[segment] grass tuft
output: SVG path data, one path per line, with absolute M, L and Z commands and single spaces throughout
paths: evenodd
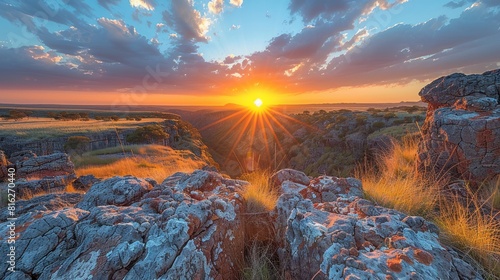
M 421 173 L 416 171 L 417 139 L 407 138 L 400 143 L 396 143 L 392 152 L 380 157 L 376 163 L 376 168 L 367 164 L 358 168 L 356 176 L 361 178 L 366 196 L 380 205 L 396 209 L 411 215 L 419 215 L 435 222 L 440 228 L 446 243 L 464 253 L 464 257 L 471 257 L 480 264 L 479 270 L 487 277 L 491 279 L 500 279 L 500 222 L 493 209 L 490 213 L 485 213 L 486 204 L 498 209 L 500 202 L 499 188 L 500 179 L 488 184 L 483 184 L 482 190 L 473 192 L 466 184 L 467 195 L 466 202 L 458 197 L 440 195 L 444 185 L 451 183 L 446 179 L 431 174 Z
M 433 210 L 437 199 L 436 194 L 439 180 L 433 179 L 434 176 L 425 176 L 416 172 L 415 167 L 417 144 L 415 140 L 408 139 L 401 143 L 394 143 L 394 149 L 389 153 L 380 157 L 377 161 L 378 170 L 373 166 L 366 164 L 358 169 L 356 173 L 356 177 L 361 178 L 366 197 L 381 205 L 391 208 L 413 215 L 429 215 Z
M 246 213 L 259 213 L 268 212 L 272 210 L 276 205 L 277 200 L 279 195 L 278 191 L 274 189 L 270 181 L 271 173 L 266 171 L 256 171 L 256 172 L 244 174 L 240 179 L 245 180 L 251 183 L 243 191 L 242 195 L 246 203 Z

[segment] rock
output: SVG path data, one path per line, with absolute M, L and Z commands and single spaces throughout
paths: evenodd
M 24 151 L 15 152 L 10 155 L 10 159 L 12 163 L 16 163 L 22 161 L 23 161 L 37 157 L 37 156 L 33 151 L 29 150 L 22 150 Z
M 6 155 L 5 155 L 4 151 L 0 150 L 0 181 L 5 179 L 8 175 L 8 167 L 10 164 L 10 163 L 7 159 Z
M 66 207 L 60 203 L 71 198 L 58 194 L 34 198 L 33 203 L 19 202 L 23 210 L 16 221 L 18 237 L 16 241 L 16 268 L 33 279 L 237 279 L 240 275 L 240 265 L 243 261 L 244 242 L 242 217 L 243 201 L 237 192 L 241 187 L 242 181 L 227 179 L 216 173 L 207 171 L 198 171 L 192 174 L 179 173 L 169 178 L 165 183 L 152 188 L 147 181 L 133 177 L 116 177 L 94 184 L 76 207 L 70 207 L 78 197 L 73 197 Z M 15 277 L 7 271 L 7 263 L 3 261 L 0 265 L 0 278 Z M 0 235 L 7 236 L 8 222 L 0 223 Z M 3 241 L 0 245 L 0 254 L 8 254 L 8 243 Z M 37 202 L 44 205 L 39 207 L 35 206 Z
M 421 171 L 442 174 L 449 174 L 453 177 L 472 181 L 475 185 L 500 174 L 500 107 L 498 103 L 500 99 L 500 69 L 479 75 L 471 75 L 455 74 L 438 79 L 423 88 L 419 93 L 423 101 L 429 103 L 426 119 L 422 129 L 423 139 L 419 146 L 418 166 Z
M 283 182 L 288 181 L 299 184 L 304 185 L 308 185 L 310 181 L 309 177 L 303 173 L 303 172 L 291 169 L 283 169 L 271 175 L 271 182 L 272 182 L 274 186 L 281 186 Z
M 152 188 L 151 184 L 145 180 L 136 178 L 131 176 L 122 177 L 118 176 L 93 185 L 84 197 L 83 199 L 76 207 L 87 210 L 97 206 L 106 205 L 127 206 L 136 201 Z
M 55 193 L 51 194 L 48 194 L 41 196 L 34 197 L 28 200 L 20 200 L 16 201 L 16 217 L 30 212 L 47 212 L 54 211 L 68 207 L 72 207 L 76 204 L 82 199 L 83 195 L 79 193 Z M 8 208 L 4 207 L 0 212 L 0 222 L 5 222 L 9 216 Z
M 29 158 L 25 160 L 16 162 L 16 178 L 42 178 L 48 176 L 52 176 L 67 175 L 74 174 L 74 166 L 70 159 L 68 155 L 64 153 L 54 153 L 54 154 Z
M 439 240 L 439 231 L 435 225 L 420 217 L 408 216 L 400 212 L 375 205 L 371 202 L 362 198 L 362 187 L 359 181 L 351 178 L 345 179 L 326 176 L 322 176 L 312 180 L 308 187 L 297 193 L 282 193 L 275 210 L 276 221 L 277 243 L 280 247 L 278 251 L 281 265 L 290 272 L 290 279 L 483 279 L 471 266 L 460 259 L 456 253 L 442 245 Z
M 85 175 L 77 178 L 72 184 L 74 189 L 80 191 L 86 191 L 91 188 L 93 184 L 100 182 L 101 180 L 92 175 Z
M 25 198 L 42 193 L 61 192 L 65 190 L 66 188 L 76 177 L 73 173 L 69 175 L 57 176 L 53 176 L 45 177 L 41 179 L 28 181 L 24 179 L 20 179 L 16 184 L 16 190 L 18 194 L 19 198 Z

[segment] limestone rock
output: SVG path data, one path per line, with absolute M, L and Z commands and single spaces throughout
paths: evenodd
M 72 184 L 74 189 L 80 191 L 86 191 L 90 189 L 94 184 L 100 182 L 101 180 L 92 175 L 85 175 L 77 178 Z
M 82 199 L 83 195 L 79 193 L 55 193 L 34 197 L 28 200 L 18 200 L 16 203 L 16 217 L 30 212 L 47 212 L 54 211 L 65 208 L 74 206 L 76 204 Z M 0 222 L 5 222 L 9 216 L 8 210 L 5 206 L 0 212 Z
M 312 180 L 309 186 L 298 193 L 285 193 L 280 196 L 275 212 L 276 218 L 276 232 L 284 234 L 277 235 L 277 243 L 281 245 L 278 252 L 281 263 L 293 279 L 483 279 L 471 266 L 460 259 L 456 253 L 442 245 L 439 240 L 439 231 L 435 225 L 420 217 L 407 216 L 400 212 L 375 205 L 371 202 L 362 198 L 362 188 L 359 181 L 351 178 L 345 179 L 323 176 Z
M 104 205 L 128 206 L 136 201 L 152 188 L 151 184 L 145 180 L 136 178 L 131 176 L 127 176 L 123 177 L 117 176 L 94 185 L 91 188 L 84 197 L 82 201 L 76 206 L 79 208 L 89 210 L 94 207 Z
M 271 180 L 275 186 L 280 186 L 283 182 L 288 181 L 295 183 L 297 183 L 303 185 L 308 185 L 310 181 L 309 177 L 303 173 L 303 172 L 292 169 L 283 169 L 279 171 L 272 175 Z
M 242 181 L 227 179 L 214 172 L 197 171 L 193 174 L 178 173 L 155 187 L 145 180 L 132 177 L 114 177 L 93 185 L 76 206 L 72 207 L 81 194 L 71 197 L 60 194 L 55 194 L 34 198 L 32 203 L 20 201 L 18 205 L 22 209 L 16 222 L 18 237 L 16 241 L 17 259 L 16 268 L 24 274 L 15 275 L 8 272 L 6 262 L 0 263 L 0 279 L 7 279 L 25 276 L 38 279 L 237 279 L 240 275 L 240 266 L 243 262 L 244 241 L 242 215 L 244 202 L 237 192 L 242 186 Z M 8 221 L 4 221 L 0 226 L 0 234 L 7 237 Z M 7 242 L 1 242 L 0 253 L 6 255 L 9 249 Z M 36 206 L 37 202 L 44 205 Z
M 29 150 L 25 150 L 21 151 L 15 152 L 10 155 L 10 159 L 12 163 L 15 163 L 37 157 L 37 156 L 33 151 Z
M 38 180 L 34 180 L 28 181 L 24 179 L 19 180 L 16 184 L 16 190 L 18 194 L 19 198 L 24 198 L 28 197 L 42 193 L 61 192 L 65 190 L 66 188 L 76 177 L 73 173 L 69 175 L 55 176 L 49 176 Z
M 430 171 L 440 174 L 450 174 L 455 177 L 479 183 L 500 173 L 500 108 L 499 104 L 500 98 L 500 69 L 479 75 L 471 75 L 455 74 L 440 78 L 423 88 L 419 94 L 423 100 L 429 104 L 426 119 L 422 129 L 423 139 L 419 147 L 419 169 Z
M 16 162 L 16 178 L 42 178 L 48 176 L 52 176 L 67 175 L 74 174 L 74 166 L 70 159 L 68 155 L 64 153 L 56 153 L 45 156 L 41 156 L 29 158 L 25 160 Z

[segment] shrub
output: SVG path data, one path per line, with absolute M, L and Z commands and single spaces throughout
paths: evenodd
M 85 136 L 72 136 L 70 137 L 69 137 L 64 146 L 65 151 L 72 153 L 81 154 L 86 151 L 88 146 L 90 142 L 90 138 Z
M 384 114 L 384 118 L 387 120 L 392 119 L 390 118 L 395 118 L 396 116 L 397 115 L 393 112 L 388 112 Z
M 385 127 L 385 123 L 381 121 L 376 121 L 378 122 L 374 122 L 372 125 L 372 128 L 376 130 L 381 129 Z
M 158 124 L 153 124 L 151 125 L 147 125 L 143 127 L 140 127 L 126 137 L 126 141 L 130 143 L 152 143 L 169 137 L 169 134 L 165 132 L 162 126 Z

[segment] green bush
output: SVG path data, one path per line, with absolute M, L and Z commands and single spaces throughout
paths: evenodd
M 393 112 L 388 112 L 384 114 L 384 118 L 387 120 L 393 118 L 397 117 L 395 116 L 397 115 Z
M 385 127 L 385 123 L 381 121 L 376 121 L 378 122 L 374 122 L 372 125 L 372 128 L 376 130 L 380 129 Z
M 150 125 L 145 125 L 147 126 L 137 128 L 135 131 L 126 136 L 126 140 L 127 142 L 136 144 L 141 143 L 153 143 L 160 140 L 170 137 L 168 133 L 166 133 L 161 125 L 155 124 Z
M 75 153 L 80 155 L 84 153 L 87 149 L 87 148 L 91 141 L 89 137 L 83 136 L 72 136 L 70 137 L 69 137 L 64 146 L 65 151 L 69 153 Z

